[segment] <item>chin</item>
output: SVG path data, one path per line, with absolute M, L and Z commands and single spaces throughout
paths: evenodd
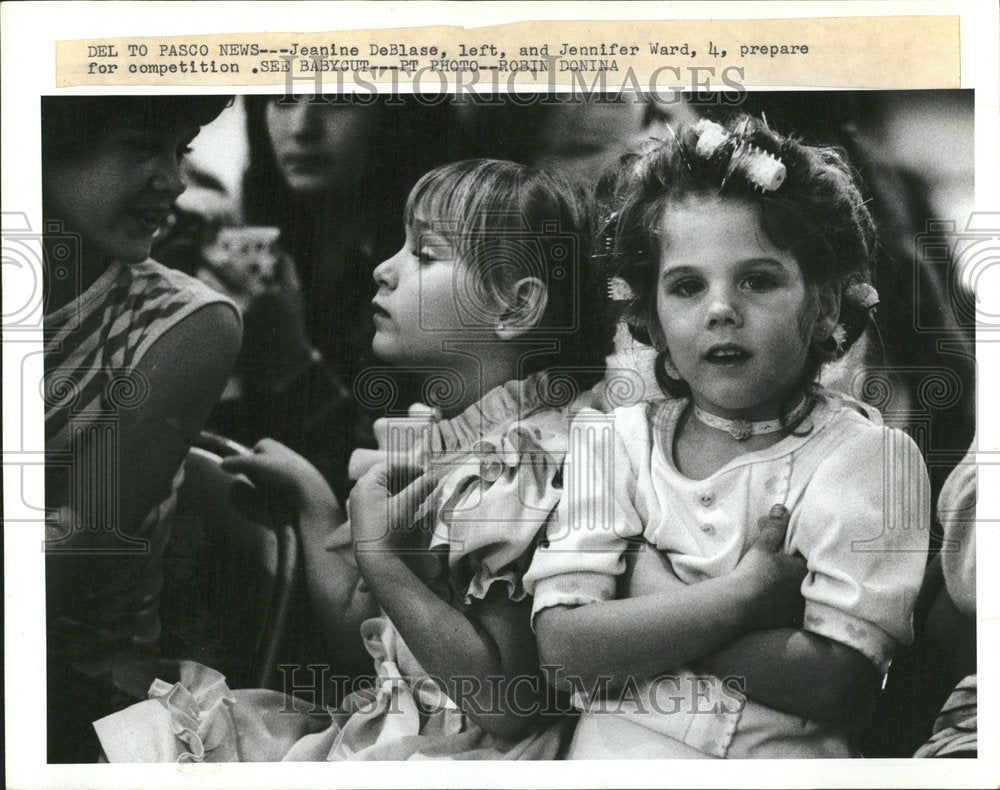
M 328 190 L 329 185 L 326 179 L 320 176 L 297 174 L 286 175 L 286 182 L 289 189 L 293 192 L 299 194 L 320 194 Z
M 149 259 L 151 251 L 152 243 L 151 240 L 149 243 L 136 245 L 120 246 L 109 250 L 110 256 L 123 263 L 129 265 L 133 265 L 142 263 Z
M 705 398 L 705 402 L 712 405 L 717 409 L 736 414 L 752 410 L 758 404 L 752 399 L 747 399 L 747 392 L 735 393 L 727 393 L 719 392 L 710 394 Z
M 371 350 L 374 357 L 381 362 L 392 365 L 398 363 L 398 349 L 396 345 L 387 339 L 380 341 L 377 335 L 372 343 Z

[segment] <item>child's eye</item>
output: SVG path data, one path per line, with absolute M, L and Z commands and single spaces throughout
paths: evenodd
M 743 285 L 750 290 L 755 291 L 764 291 L 769 290 L 774 287 L 775 283 L 773 278 L 764 274 L 753 274 L 746 277 L 743 281 Z
M 674 282 L 669 288 L 669 294 L 682 297 L 690 297 L 695 295 L 701 291 L 703 287 L 701 281 L 691 278 L 686 278 Z

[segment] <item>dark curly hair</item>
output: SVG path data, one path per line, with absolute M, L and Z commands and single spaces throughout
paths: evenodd
M 856 174 L 839 148 L 808 145 L 795 138 L 779 134 L 757 118 L 741 113 L 718 121 L 729 136 L 707 159 L 696 151 L 699 135 L 695 125 L 683 126 L 661 141 L 652 141 L 646 149 L 623 156 L 618 166 L 601 179 L 596 191 L 600 221 L 596 252 L 606 264 L 607 276 L 623 278 L 633 294 L 620 313 L 635 340 L 652 346 L 657 329 L 656 286 L 659 269 L 657 228 L 667 205 L 691 197 L 724 197 L 754 205 L 766 236 L 778 248 L 794 254 L 807 284 L 839 286 L 843 340 L 834 348 L 811 346 L 803 383 L 814 381 L 823 363 L 841 357 L 871 323 L 870 300 L 858 285 L 868 283 L 875 244 L 875 226 L 862 196 Z M 784 182 L 774 191 L 762 191 L 745 175 L 756 148 L 781 160 L 787 172 Z M 673 396 L 689 396 L 687 383 L 668 377 L 663 367 L 669 352 L 658 346 L 656 374 L 660 387 Z
M 205 126 L 216 118 L 234 99 L 229 95 L 128 95 L 120 96 L 41 96 L 41 136 L 43 157 L 49 161 L 58 161 L 85 154 L 104 134 L 127 125 L 155 128 L 169 128 L 182 124 Z

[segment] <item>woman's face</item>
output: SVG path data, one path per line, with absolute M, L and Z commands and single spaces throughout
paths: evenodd
M 357 184 L 363 176 L 377 129 L 378 107 L 371 106 L 330 103 L 324 100 L 316 101 L 307 97 L 298 97 L 287 102 L 283 99 L 269 102 L 266 109 L 266 123 L 268 135 L 278 168 L 288 187 L 294 192 L 307 194 L 326 192 Z
M 537 151 L 532 163 L 536 166 L 554 171 L 572 182 L 591 183 L 602 171 L 643 138 L 645 105 L 636 100 L 625 100 L 621 102 L 575 102 L 551 105 L 544 108 L 543 121 L 537 135 Z
M 176 199 L 185 188 L 179 172 L 180 161 L 199 128 L 192 125 L 164 128 L 125 124 L 102 134 L 86 151 L 74 156 L 47 163 L 43 170 L 43 198 L 46 219 L 62 221 L 64 230 L 80 235 L 85 255 L 99 255 L 126 263 L 140 263 L 149 256 L 153 236 L 165 222 Z

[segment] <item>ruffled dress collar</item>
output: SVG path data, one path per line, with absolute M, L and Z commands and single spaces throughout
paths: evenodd
M 550 393 L 552 385 L 545 373 L 529 375 L 525 380 L 513 380 L 495 388 L 456 417 L 437 421 L 433 425 L 431 450 L 433 454 L 475 449 L 484 437 L 515 420 L 523 420 L 541 409 L 550 409 L 557 405 Z
M 484 439 L 516 421 L 524 420 L 542 411 L 562 414 L 562 383 L 553 380 L 543 372 L 529 376 L 522 380 L 513 380 L 495 388 L 455 417 L 444 419 L 438 417 L 435 410 L 423 404 L 411 405 L 408 416 L 385 417 L 375 420 L 373 427 L 378 446 L 378 450 L 358 449 L 352 454 L 349 465 L 349 478 L 356 481 L 373 465 L 386 460 L 390 452 L 394 462 L 423 465 L 432 458 L 466 452 L 485 452 Z

